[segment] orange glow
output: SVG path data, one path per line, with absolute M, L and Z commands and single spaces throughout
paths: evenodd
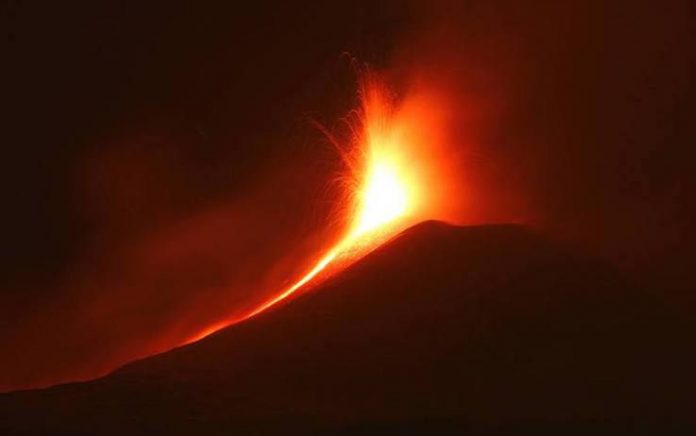
M 437 126 L 433 119 L 432 101 L 421 97 L 404 101 L 398 108 L 389 97 L 388 90 L 381 81 L 369 75 L 364 82 L 361 91 L 362 106 L 351 151 L 345 158 L 351 171 L 347 176 L 350 193 L 348 227 L 344 236 L 317 261 L 313 268 L 294 283 L 239 318 L 215 324 L 189 339 L 187 343 L 198 341 L 222 328 L 254 316 L 277 304 L 311 282 L 316 282 L 355 261 L 407 226 L 423 219 L 439 218 L 436 205 L 442 193 L 438 187 L 445 177 L 442 165 L 436 165 L 436 148 L 438 136 L 432 132 Z
M 247 318 L 255 315 L 274 305 L 289 296 L 312 279 L 329 265 L 336 257 L 338 253 L 337 249 L 334 249 L 325 256 L 304 276 L 280 294 L 259 306 L 246 316 Z
M 355 230 L 356 235 L 372 230 L 393 220 L 405 214 L 408 209 L 408 195 L 407 190 L 395 167 L 385 160 L 376 157 L 370 167 L 365 188 L 360 194 L 362 211 L 359 216 Z

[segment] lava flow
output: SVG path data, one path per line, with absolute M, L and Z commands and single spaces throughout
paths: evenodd
M 285 299 L 301 288 L 314 283 L 349 265 L 409 225 L 421 219 L 434 218 L 432 201 L 438 197 L 431 191 L 437 184 L 429 177 L 437 173 L 440 178 L 444 176 L 434 164 L 436 155 L 428 142 L 434 135 L 424 131 L 433 128 L 432 119 L 424 115 L 430 102 L 419 98 L 403 102 L 398 108 L 390 97 L 387 87 L 377 77 L 369 76 L 363 82 L 361 93 L 362 107 L 354 127 L 351 150 L 343 156 L 349 170 L 347 187 L 350 192 L 347 211 L 349 215 L 348 228 L 344 236 L 317 261 L 313 268 L 293 284 L 239 318 L 218 323 L 208 328 L 186 341 L 190 343 L 199 340 L 222 328 L 254 316 Z

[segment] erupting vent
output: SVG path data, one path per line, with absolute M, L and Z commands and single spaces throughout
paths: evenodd
M 313 268 L 293 284 L 240 318 L 229 320 L 213 325 L 191 338 L 188 343 L 197 341 L 226 326 L 254 316 L 293 294 L 300 288 L 352 263 L 407 226 L 423 219 L 435 218 L 432 203 L 436 183 L 432 179 L 433 174 L 443 177 L 439 172 L 434 171 L 435 161 L 428 134 L 422 130 L 432 129 L 432 121 L 424 113 L 428 106 L 421 101 L 409 105 L 403 102 L 398 106 L 391 100 L 384 84 L 371 75 L 364 81 L 361 91 L 362 105 L 357 124 L 352 130 L 356 132 L 350 152 L 346 156 L 351 173 L 345 178 L 351 180 L 349 197 L 351 204 L 345 209 L 353 216 L 348 218 L 348 228 L 343 238 L 321 256 Z

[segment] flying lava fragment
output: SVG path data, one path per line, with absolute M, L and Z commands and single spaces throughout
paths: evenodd
M 254 316 L 287 298 L 302 288 L 313 284 L 357 260 L 406 227 L 424 219 L 436 218 L 434 201 L 438 198 L 437 187 L 432 175 L 437 174 L 441 184 L 443 174 L 436 164 L 435 144 L 428 141 L 438 136 L 428 133 L 436 123 L 426 114 L 431 103 L 428 99 L 418 98 L 403 101 L 397 105 L 383 81 L 374 75 L 367 75 L 363 80 L 360 95 L 362 104 L 361 109 L 355 112 L 357 119 L 353 128 L 354 135 L 350 149 L 344 157 L 349 171 L 345 178 L 350 181 L 348 185 L 347 229 L 342 238 L 322 256 L 306 274 L 271 298 L 263 302 L 241 317 L 214 324 L 189 339 L 186 343 L 195 342 L 223 328 Z

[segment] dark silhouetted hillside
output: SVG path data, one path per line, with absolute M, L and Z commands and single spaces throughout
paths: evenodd
M 640 287 L 631 285 L 608 265 L 573 253 L 517 226 L 454 227 L 434 221 L 413 227 L 317 289 L 201 341 L 127 366 L 102 380 L 0 396 L 1 434 L 185 434 L 430 433 L 515 433 L 523 429 L 545 434 L 572 434 L 604 430 L 614 433 L 678 433 L 694 423 L 693 329 Z

